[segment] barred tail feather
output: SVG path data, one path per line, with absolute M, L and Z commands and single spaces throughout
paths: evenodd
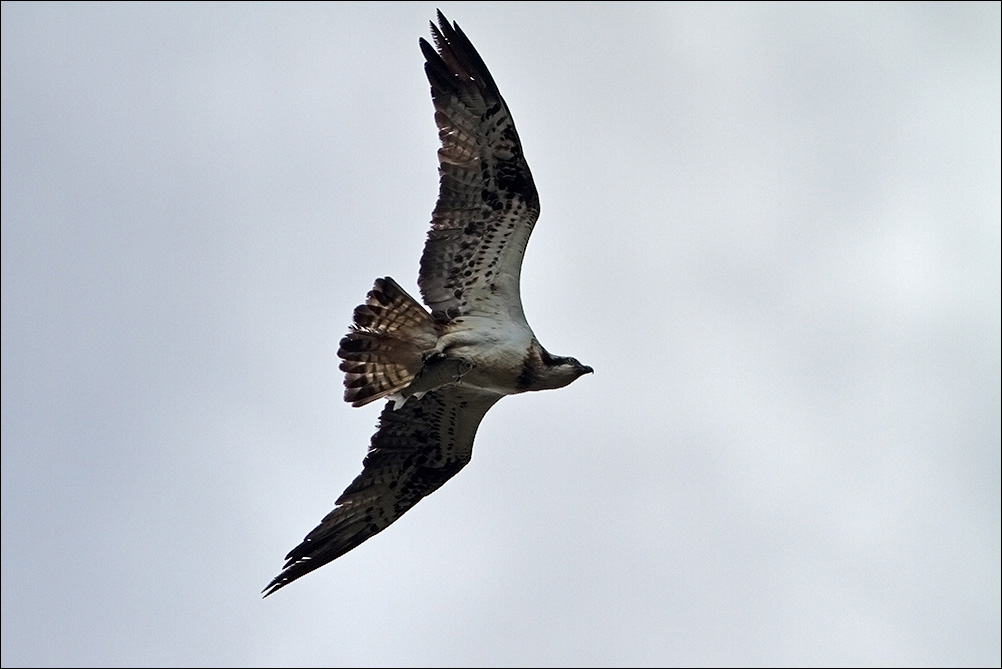
M 343 360 L 339 368 L 346 373 L 344 400 L 358 407 L 404 389 L 409 385 L 423 365 L 423 355 L 435 347 L 438 337 L 437 324 L 429 313 L 391 278 L 386 277 L 376 280 L 364 303 L 355 309 L 353 322 L 347 335 L 341 340 L 338 355 Z

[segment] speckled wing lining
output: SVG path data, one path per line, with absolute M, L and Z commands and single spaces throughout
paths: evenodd
M 291 582 L 339 557 L 386 528 L 424 497 L 436 490 L 470 461 L 475 434 L 484 415 L 502 396 L 453 386 L 430 392 L 419 402 L 408 402 L 396 411 L 389 405 L 382 411 L 379 424 L 363 463 L 363 470 L 336 501 L 334 509 L 309 533 L 301 544 L 288 553 L 283 570 L 264 590 L 266 597 Z
M 484 62 L 461 29 L 438 12 L 439 26 L 430 26 L 437 51 L 426 40 L 420 40 L 442 145 L 438 152 L 440 164 L 440 189 L 422 259 L 418 283 L 424 300 L 440 322 L 466 314 L 499 315 L 518 321 L 525 322 L 519 292 L 519 277 L 524 251 L 539 212 L 539 198 L 511 116 Z

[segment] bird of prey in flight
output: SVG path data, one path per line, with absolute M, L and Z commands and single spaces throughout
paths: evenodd
M 525 318 L 520 296 L 520 273 L 524 252 L 540 210 L 538 196 L 511 114 L 483 60 L 462 30 L 439 11 L 431 29 L 434 46 L 420 38 L 441 144 L 438 151 L 440 187 L 420 265 L 418 284 L 426 309 L 389 277 L 377 279 L 364 304 L 355 309 L 351 326 L 339 345 L 340 368 L 345 374 L 345 400 L 356 407 L 387 398 L 360 473 L 335 502 L 335 507 L 286 557 L 284 568 L 264 590 L 265 596 L 341 556 L 390 525 L 423 498 L 439 488 L 470 461 L 475 434 L 486 412 L 505 395 L 564 387 L 593 369 L 574 358 L 550 354 L 537 340 Z

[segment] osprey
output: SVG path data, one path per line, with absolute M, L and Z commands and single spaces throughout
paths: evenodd
M 287 555 L 284 568 L 264 590 L 265 596 L 348 552 L 391 524 L 424 497 L 436 490 L 470 461 L 475 433 L 486 412 L 505 395 L 564 387 L 592 369 L 573 358 L 551 355 L 539 343 L 526 321 L 521 302 L 519 280 L 524 250 L 539 213 L 539 199 L 512 118 L 487 67 L 463 31 L 438 11 L 438 25 L 430 24 L 435 48 L 420 38 L 442 147 L 438 150 L 440 181 L 439 193 L 420 264 L 418 283 L 427 310 L 389 277 L 377 279 L 364 304 L 355 309 L 351 325 L 338 350 L 345 387 L 344 399 L 357 407 L 387 397 L 360 473 L 335 502 L 335 508 Z

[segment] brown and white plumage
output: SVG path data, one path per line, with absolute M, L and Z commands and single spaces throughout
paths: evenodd
M 418 284 L 429 313 L 389 277 L 377 279 L 364 304 L 355 309 L 352 326 L 341 342 L 338 353 L 345 376 L 345 400 L 357 406 L 388 397 L 360 473 L 336 501 L 334 509 L 287 556 L 283 571 L 265 588 L 265 596 L 344 554 L 385 528 L 469 463 L 477 427 L 490 407 L 506 395 L 565 386 L 592 369 L 571 358 L 551 355 L 539 344 L 526 321 L 521 303 L 519 279 L 523 253 L 539 213 L 539 200 L 511 115 L 482 59 L 461 29 L 438 12 L 438 25 L 430 25 L 435 47 L 420 39 L 442 145 L 439 151 L 440 190 L 420 265 Z
M 435 347 L 438 337 L 439 327 L 429 313 L 390 278 L 377 279 L 365 302 L 355 309 L 351 332 L 341 340 L 338 354 L 342 361 L 340 369 L 345 372 L 345 400 L 357 407 L 406 388 L 423 366 L 422 353 Z
M 303 541 L 287 555 L 285 569 L 267 586 L 266 595 L 351 550 L 392 523 L 421 499 L 437 489 L 470 461 L 474 436 L 484 414 L 502 396 L 452 388 L 443 388 L 397 410 L 388 405 L 381 413 L 379 426 L 363 462 L 363 470 L 336 501 L 335 507 Z
M 524 251 L 540 210 L 538 195 L 511 116 L 485 64 L 464 33 L 438 12 L 440 28 L 432 24 L 432 36 L 438 51 L 421 39 L 442 148 L 438 152 L 440 167 L 440 191 L 422 258 L 419 280 L 422 296 L 433 312 L 452 318 L 470 313 L 502 313 L 525 324 L 519 289 L 519 275 Z

